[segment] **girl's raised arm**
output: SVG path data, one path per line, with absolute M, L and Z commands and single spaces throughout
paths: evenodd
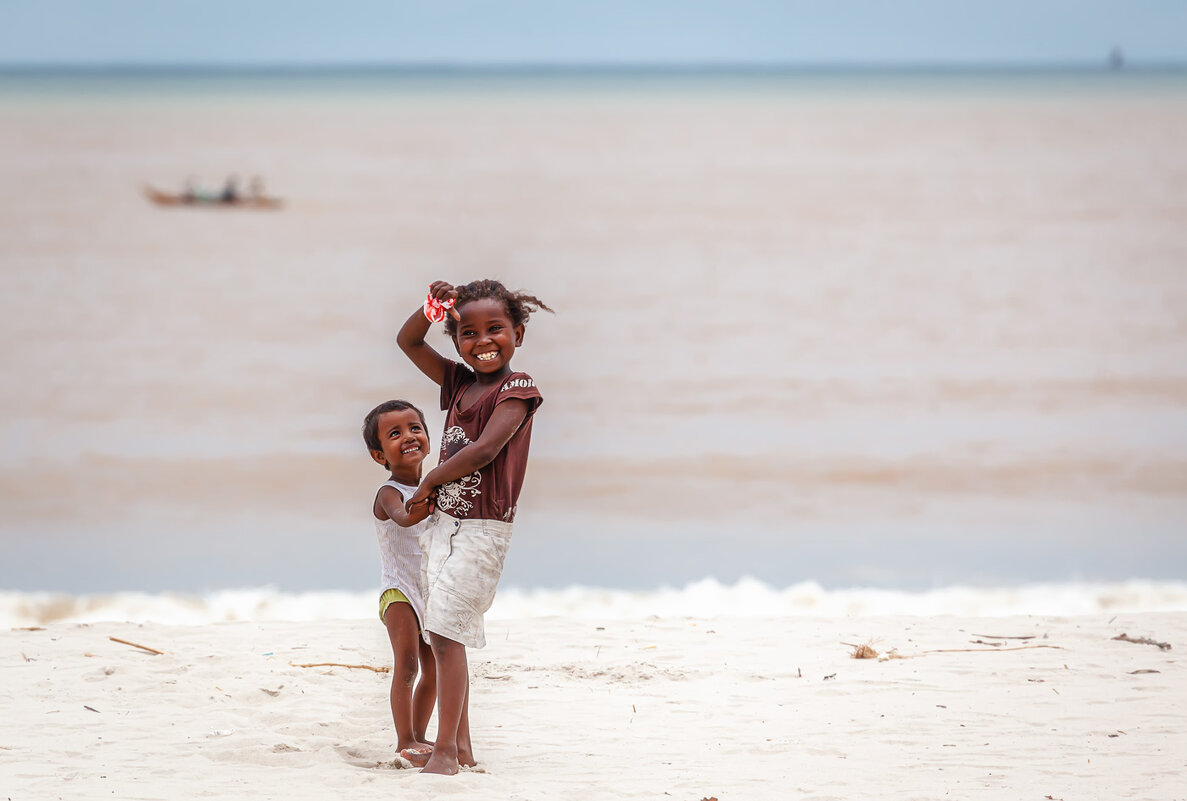
M 438 385 L 443 385 L 448 360 L 424 341 L 431 325 L 422 308 L 418 308 L 402 326 L 397 336 L 397 343 L 400 348 L 421 371 Z M 429 295 L 439 301 L 456 300 L 457 293 L 451 284 L 438 280 L 430 286 Z M 448 312 L 457 319 L 461 317 L 453 307 Z

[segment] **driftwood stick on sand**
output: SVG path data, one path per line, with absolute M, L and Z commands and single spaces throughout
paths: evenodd
M 957 649 L 936 649 L 924 651 L 923 653 L 945 653 L 968 652 L 976 652 L 995 653 L 1007 651 L 1012 651 L 1041 648 L 1064 649 L 1062 646 L 1040 644 L 1042 645 L 1029 645 L 1004 648 Z
M 1008 639 L 1025 640 L 1034 639 L 1036 635 L 989 635 L 973 633 L 972 636 L 980 637 L 988 639 L 1000 639 L 1004 640 Z
M 166 652 L 146 646 L 119 638 L 113 636 L 109 636 L 109 640 L 144 650 L 155 655 L 162 655 Z
M 390 668 L 386 666 L 374 666 L 362 664 L 350 664 L 331 662 L 316 663 L 298 664 L 290 662 L 289 664 L 294 667 L 305 668 L 323 667 L 327 666 L 332 667 L 334 666 L 352 669 L 364 669 L 373 671 L 379 673 L 385 673 L 389 672 Z
M 1161 650 L 1171 650 L 1172 647 L 1170 643 L 1157 641 L 1147 637 L 1137 638 L 1131 638 L 1125 632 L 1111 639 L 1140 644 L 1148 644 L 1156 646 Z

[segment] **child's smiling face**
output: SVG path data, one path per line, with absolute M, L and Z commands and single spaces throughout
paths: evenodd
M 509 370 L 509 363 L 516 349 L 522 342 L 524 326 L 514 324 L 505 306 L 500 300 L 492 298 L 479 298 L 466 303 L 458 309 L 460 317 L 454 339 L 456 348 L 465 363 L 478 373 L 484 375 L 501 375 Z
M 375 461 L 386 466 L 395 475 L 399 473 L 414 480 L 408 483 L 416 483 L 419 479 L 421 464 L 429 453 L 429 438 L 418 414 L 413 408 L 384 412 L 377 418 L 377 432 L 382 451 L 371 451 Z

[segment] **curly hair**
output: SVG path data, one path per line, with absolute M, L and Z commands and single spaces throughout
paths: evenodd
M 362 435 L 369 451 L 382 451 L 382 447 L 378 433 L 378 417 L 386 412 L 409 410 L 416 412 L 423 428 L 427 431 L 427 424 L 423 413 L 418 407 L 404 400 L 389 400 L 379 405 L 367 414 L 362 425 Z
M 502 302 L 513 324 L 517 326 L 526 323 L 532 313 L 541 310 L 556 313 L 542 301 L 533 295 L 528 294 L 522 290 L 510 291 L 499 281 L 491 279 L 483 279 L 456 287 L 457 297 L 455 308 L 459 308 L 466 303 L 477 299 L 490 298 Z M 445 333 L 451 337 L 456 337 L 457 329 L 457 322 L 451 315 L 445 318 Z

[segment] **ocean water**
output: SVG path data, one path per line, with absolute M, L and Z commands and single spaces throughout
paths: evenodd
M 544 395 L 504 584 L 509 611 L 539 607 L 571 615 L 584 608 L 692 609 L 709 597 L 722 609 L 941 609 L 971 591 L 980 610 L 1054 609 L 1182 608 L 1187 571 L 1187 84 L 1187 73 L 814 74 L 6 74 L 0 77 L 0 365 L 0 584 L 10 620 L 83 619 L 95 607 L 114 615 L 166 616 L 176 595 L 202 619 L 323 605 L 369 597 L 379 570 L 368 508 L 382 478 L 357 434 L 365 411 L 391 396 L 412 399 L 440 429 L 436 392 L 394 348 L 394 335 L 431 280 L 494 277 L 543 297 L 558 313 L 533 316 L 515 366 L 534 375 Z M 141 188 L 178 189 L 187 176 L 214 187 L 229 175 L 260 176 L 286 206 L 279 212 L 155 208 Z

